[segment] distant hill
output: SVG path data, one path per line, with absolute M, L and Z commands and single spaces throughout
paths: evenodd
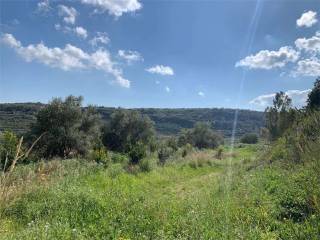
M 235 109 L 214 108 L 170 109 L 148 108 L 140 108 L 138 109 L 133 109 L 149 116 L 154 121 L 157 132 L 161 135 L 172 135 L 178 133 L 183 128 L 191 128 L 198 121 L 207 121 L 212 122 L 213 127 L 218 131 L 222 133 L 227 137 L 231 137 L 234 119 Z M 25 133 L 30 127 L 32 123 L 36 120 L 35 115 L 45 104 L 40 103 L 5 103 L 0 105 L 0 131 L 9 129 L 19 134 Z M 237 137 L 245 133 L 254 132 L 258 133 L 259 129 L 264 125 L 264 116 L 263 112 L 247 110 L 239 110 L 238 120 L 236 132 Z M 107 121 L 116 108 L 102 107 L 97 107 L 97 111 L 101 114 L 103 120 Z

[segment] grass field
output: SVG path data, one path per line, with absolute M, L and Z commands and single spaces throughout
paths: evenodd
M 220 160 L 215 158 L 215 152 L 211 150 L 195 152 L 184 158 L 177 158 L 162 167 L 156 167 L 148 172 L 128 173 L 121 164 L 113 164 L 107 168 L 82 160 L 58 160 L 26 167 L 19 167 L 11 178 L 12 184 L 2 196 L 0 222 L 0 239 L 7 239 L 319 239 L 320 234 L 319 193 L 320 180 L 317 171 L 319 167 L 312 164 L 306 166 L 285 167 L 279 164 L 262 164 L 260 157 L 265 147 L 258 145 L 238 147 L 232 152 L 226 148 L 224 157 Z

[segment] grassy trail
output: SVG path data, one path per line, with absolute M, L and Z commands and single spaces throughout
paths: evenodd
M 120 164 L 114 164 L 105 169 L 74 160 L 67 162 L 60 162 L 53 172 L 48 175 L 45 183 L 38 181 L 30 181 L 27 190 L 5 205 L 0 207 L 0 239 L 146 239 L 286 239 L 318 239 L 320 226 L 318 215 L 310 215 L 310 219 L 303 223 L 278 218 L 289 211 L 280 206 L 291 194 L 299 199 L 299 194 L 304 194 L 301 190 L 308 189 L 312 186 L 317 186 L 316 182 L 311 182 L 301 174 L 301 169 L 294 171 L 286 171 L 277 167 L 249 168 L 259 153 L 258 146 L 247 146 L 235 150 L 235 154 L 230 156 L 226 150 L 225 158 L 217 160 L 213 151 L 197 152 L 180 161 L 181 159 L 145 173 L 131 174 L 126 173 Z

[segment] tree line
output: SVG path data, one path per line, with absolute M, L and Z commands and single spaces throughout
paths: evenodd
M 156 134 L 154 123 L 147 115 L 142 114 L 138 111 L 122 109 L 118 109 L 112 113 L 110 120 L 106 123 L 101 120 L 101 117 L 94 106 L 83 107 L 83 97 L 78 97 L 70 95 L 64 99 L 59 98 L 55 98 L 48 104 L 43 106 L 36 114 L 36 120 L 32 125 L 30 130 L 25 134 L 22 149 L 30 147 L 35 141 L 37 141 L 32 150 L 32 154 L 21 161 L 26 163 L 43 159 L 51 159 L 57 157 L 65 159 L 77 157 L 92 158 L 98 162 L 102 162 L 107 161 L 108 152 L 114 152 L 123 154 L 127 156 L 131 164 L 138 164 L 140 160 L 144 158 L 149 154 L 157 153 L 159 159 L 159 163 L 163 163 L 171 155 L 179 149 L 187 145 L 184 149 L 193 148 L 214 148 L 223 143 L 223 137 L 212 129 L 212 124 L 204 122 L 200 122 L 195 124 L 194 128 L 181 131 L 178 137 L 160 139 Z M 13 132 L 5 131 L 2 136 L 0 151 L 0 169 L 7 170 L 14 160 L 19 139 Z M 183 152 L 186 154 L 187 150 Z

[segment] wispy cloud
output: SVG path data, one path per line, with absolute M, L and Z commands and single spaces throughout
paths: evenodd
M 61 31 L 65 33 L 69 33 L 74 34 L 79 37 L 83 39 L 86 39 L 88 37 L 88 33 L 86 29 L 80 26 L 75 27 L 63 26 L 59 25 L 61 24 L 55 24 L 55 29 L 59 31 Z
M 130 81 L 124 78 L 122 74 L 122 70 L 116 67 L 114 62 L 112 61 L 110 53 L 106 50 L 100 49 L 92 53 L 88 53 L 70 44 L 66 44 L 64 48 L 54 47 L 55 48 L 50 48 L 46 46 L 42 42 L 36 45 L 32 44 L 27 46 L 23 46 L 20 41 L 16 40 L 13 35 L 9 34 L 3 34 L 1 39 L 3 43 L 14 49 L 17 53 L 20 56 L 27 62 L 35 61 L 54 68 L 58 68 L 66 71 L 76 69 L 93 69 L 100 70 L 113 76 L 114 78 L 114 82 L 123 87 L 130 88 Z
M 89 42 L 89 44 L 94 47 L 98 46 L 99 44 L 103 44 L 105 45 L 109 43 L 110 41 L 109 37 L 108 37 L 107 33 L 103 32 L 98 32 L 97 31 L 96 36 L 94 36 Z
M 36 12 L 40 14 L 43 14 L 44 15 L 51 11 L 52 8 L 50 6 L 49 0 L 44 0 L 37 3 L 37 8 Z
M 165 90 L 168 94 L 171 90 L 167 85 L 165 88 Z
M 285 92 L 292 100 L 293 105 L 296 107 L 301 107 L 306 105 L 306 102 L 308 98 L 308 95 L 311 90 L 309 89 L 305 90 L 289 90 Z M 273 94 L 269 94 L 261 95 L 253 99 L 249 102 L 252 105 L 254 105 L 259 108 L 262 109 L 272 105 L 274 97 L 275 97 L 275 93 L 271 93 Z
M 78 14 L 79 14 L 75 8 L 66 6 L 64 5 L 59 5 L 58 8 L 58 15 L 63 18 L 63 21 L 68 24 L 75 24 L 76 18 Z
M 198 94 L 200 97 L 204 97 L 206 95 L 201 91 L 199 91 Z
M 174 75 L 174 72 L 172 68 L 168 66 L 158 65 L 151 67 L 145 70 L 147 71 L 154 74 L 167 75 Z
M 134 62 L 141 61 L 143 61 L 143 57 L 142 56 L 139 52 L 135 51 L 127 50 L 119 50 L 118 52 L 118 56 L 126 61 L 127 61 L 128 64 L 130 64 Z

